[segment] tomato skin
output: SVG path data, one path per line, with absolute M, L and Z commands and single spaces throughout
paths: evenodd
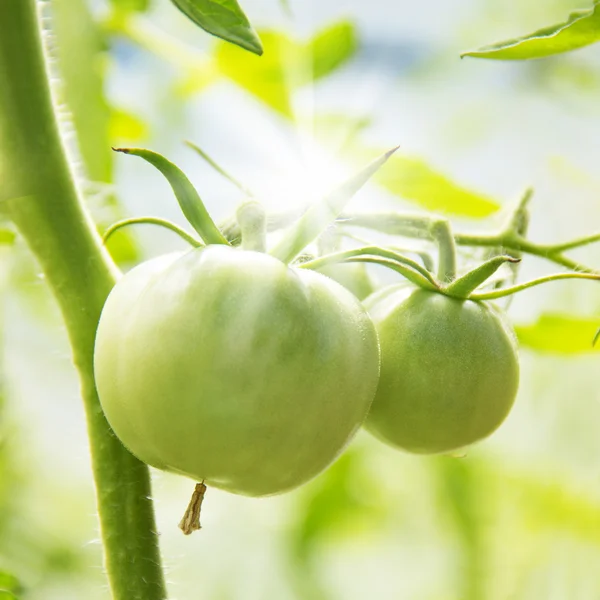
M 321 274 L 292 268 L 267 255 L 219 246 L 211 246 L 178 256 L 167 256 L 144 263 L 124 276 L 107 299 L 98 328 L 95 352 L 95 373 L 100 400 L 108 420 L 118 437 L 138 458 L 157 468 L 183 474 L 212 486 L 250 496 L 270 495 L 292 489 L 318 474 L 335 459 L 363 423 L 375 393 L 379 370 L 379 353 L 376 332 L 364 308 L 348 291 Z
M 374 294 L 364 302 L 378 330 L 381 353 L 381 373 L 377 392 L 365 427 L 378 438 L 395 447 L 415 453 L 430 454 L 449 452 L 469 445 L 487 437 L 501 425 L 512 407 L 518 389 L 519 371 L 516 337 L 500 310 L 483 302 L 456 299 L 434 292 L 418 289 L 410 285 L 400 284 Z

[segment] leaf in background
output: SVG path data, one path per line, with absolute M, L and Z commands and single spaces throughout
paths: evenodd
M 17 600 L 17 594 L 22 592 L 22 588 L 19 582 L 15 576 L 9 573 L 0 570 L 0 600 Z
M 541 352 L 565 354 L 600 352 L 600 347 L 593 347 L 592 343 L 600 323 L 600 319 L 586 319 L 557 314 L 543 314 L 534 324 L 517 326 L 515 328 L 521 346 Z
M 358 47 L 358 41 L 354 25 L 348 21 L 341 21 L 333 24 L 316 34 L 302 49 L 303 53 L 312 61 L 312 78 L 316 80 L 329 75 L 349 60 L 355 53 Z
M 0 228 L 0 245 L 10 245 L 14 243 L 15 237 L 16 237 L 14 232 L 10 230 Z
M 236 0 L 171 0 L 174 5 L 197 25 L 209 33 L 241 47 L 257 55 L 262 55 L 263 51 L 261 41 Z
M 272 108 L 286 117 L 292 117 L 290 94 L 290 87 L 286 73 L 286 57 L 293 56 L 293 42 L 281 32 L 260 32 L 265 54 L 260 58 L 241 51 L 237 48 L 226 44 L 219 44 L 216 49 L 215 57 L 219 71 Z
M 294 89 L 330 75 L 349 60 L 354 54 L 358 45 L 354 26 L 348 20 L 332 24 L 318 33 L 306 43 L 297 42 L 280 31 L 261 31 L 260 35 L 265 49 L 265 54 L 260 60 L 226 44 L 220 44 L 216 50 L 216 59 L 219 71 L 226 76 L 287 118 L 292 117 L 291 102 L 291 94 Z
M 497 202 L 482 194 L 463 188 L 432 168 L 423 159 L 401 154 L 397 154 L 391 158 L 387 169 L 377 174 L 374 180 L 391 192 L 430 211 L 456 216 L 478 218 L 486 217 L 498 211 L 500 206 Z
M 110 115 L 109 135 L 112 143 L 121 145 L 125 143 L 138 142 L 142 141 L 148 137 L 149 133 L 149 128 L 147 123 L 140 118 L 133 114 L 124 110 L 112 107 Z
M 144 12 L 148 10 L 150 4 L 150 0 L 111 0 L 111 4 L 116 8 L 125 12 Z
M 600 41 L 600 0 L 596 0 L 592 9 L 573 12 L 566 22 L 543 28 L 531 34 L 497 43 L 472 51 L 465 52 L 461 56 L 502 60 L 523 60 L 540 58 L 560 53 L 568 52 Z

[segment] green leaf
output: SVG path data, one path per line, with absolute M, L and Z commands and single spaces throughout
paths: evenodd
M 320 201 L 312 205 L 286 233 L 278 245 L 271 251 L 272 255 L 286 263 L 290 263 L 295 257 L 299 255 L 306 246 L 318 238 L 327 228 L 333 222 L 337 219 L 352 198 L 383 165 L 398 148 L 394 148 L 382 155 L 344 183 Z
M 22 587 L 17 578 L 13 575 L 4 571 L 0 571 L 0 600 L 17 600 L 17 594 L 22 593 Z
M 218 70 L 237 84 L 287 118 L 292 118 L 291 101 L 291 94 L 297 88 L 329 75 L 349 60 L 357 49 L 357 39 L 354 26 L 348 20 L 332 24 L 318 33 L 306 43 L 298 42 L 281 32 L 273 31 L 260 31 L 265 53 L 260 60 L 229 45 L 221 44 L 216 49 L 216 59 Z
M 158 169 L 165 177 L 171 186 L 184 215 L 206 244 L 229 244 L 213 221 L 196 190 L 186 176 L 178 167 L 156 152 L 137 148 L 114 148 L 115 151 L 134 155 L 142 158 Z
M 148 10 L 150 4 L 150 0 L 111 0 L 111 4 L 116 8 L 125 12 L 144 12 Z
M 14 232 L 10 230 L 0 228 L 0 245 L 9 245 L 13 244 L 16 236 Z
M 502 60 L 524 60 L 541 58 L 552 55 L 572 51 L 600 41 L 600 0 L 595 0 L 593 8 L 586 10 L 580 10 L 572 13 L 566 22 L 546 27 L 527 35 L 486 46 L 479 49 L 463 53 L 462 56 Z
M 292 117 L 290 94 L 290 84 L 286 75 L 286 66 L 285 57 L 292 55 L 294 51 L 292 41 L 280 32 L 260 32 L 265 53 L 260 59 L 227 44 L 219 44 L 215 54 L 218 70 L 237 84 L 278 112 L 287 117 Z
M 329 75 L 348 61 L 355 53 L 358 47 L 358 41 L 354 25 L 348 21 L 340 21 L 329 26 L 315 35 L 302 49 L 312 64 L 312 79 L 317 80 Z
M 263 49 L 261 41 L 236 0 L 171 0 L 174 5 L 197 25 L 209 33 L 241 47 L 257 55 L 262 55 Z
M 389 191 L 430 211 L 456 216 L 479 218 L 487 217 L 499 210 L 500 206 L 497 202 L 482 194 L 464 188 L 429 166 L 424 160 L 404 154 L 399 154 L 391 158 L 388 169 L 377 174 L 375 180 Z
M 141 141 L 148 137 L 149 133 L 149 128 L 147 123 L 139 117 L 131 113 L 124 110 L 112 107 L 110 114 L 109 133 L 112 143 L 128 143 Z
M 600 347 L 593 347 L 592 343 L 600 322 L 600 318 L 596 319 L 588 319 L 550 313 L 541 315 L 534 324 L 516 326 L 515 329 L 521 346 L 542 352 L 565 354 L 600 352 Z

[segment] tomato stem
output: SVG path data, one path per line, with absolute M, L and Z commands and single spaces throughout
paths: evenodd
M 266 238 L 267 234 L 266 225 L 266 214 L 264 208 L 259 202 L 253 200 L 244 203 L 239 206 L 236 212 L 236 217 L 240 228 L 242 240 L 242 249 L 247 250 L 261 252 L 266 252 Z
M 78 369 L 86 414 L 106 568 L 114 600 L 163 600 L 167 597 L 157 540 L 148 467 L 136 459 L 123 447 L 109 427 L 98 400 L 93 371 L 93 351 L 96 327 L 104 302 L 119 273 L 104 248 L 76 187 L 60 134 L 51 95 L 42 41 L 38 3 L 34 0 L 3 0 L 0 4 L 0 152 L 5 178 L 3 191 L 7 212 L 34 253 L 57 300 L 67 328 L 75 365 Z
M 504 230 L 494 232 L 478 234 L 470 233 L 454 233 L 454 241 L 458 246 L 501 248 L 506 252 L 516 253 L 520 252 L 540 257 L 577 272 L 593 274 L 598 274 L 598 270 L 587 266 L 564 255 L 565 251 L 582 247 L 600 241 L 600 233 L 596 233 L 582 237 L 563 243 L 550 245 L 538 244 L 528 240 L 521 234 Z M 435 240 L 431 230 L 431 224 L 435 217 L 396 212 L 366 213 L 343 213 L 340 217 L 339 222 L 346 227 L 357 227 L 371 229 L 385 234 L 427 240 Z
M 456 250 L 454 237 L 452 233 L 451 225 L 449 221 L 445 219 L 437 219 L 432 222 L 431 227 L 431 233 L 437 242 L 439 251 L 438 264 L 438 279 L 443 283 L 450 283 L 456 278 Z

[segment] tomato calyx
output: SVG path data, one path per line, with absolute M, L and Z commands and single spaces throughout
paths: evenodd
M 264 210 L 251 191 L 223 169 L 195 144 L 187 142 L 190 147 L 216 170 L 250 198 L 238 208 L 234 228 L 227 224 L 229 230 L 224 234 L 211 218 L 198 193 L 187 177 L 178 167 L 156 152 L 137 148 L 114 148 L 115 151 L 140 157 L 156 167 L 169 182 L 185 216 L 202 240 L 169 221 L 152 217 L 143 217 L 121 221 L 110 227 L 104 235 L 104 242 L 122 227 L 134 224 L 153 224 L 167 228 L 195 247 L 214 244 L 233 245 L 231 240 L 241 238 L 242 249 L 268 253 L 286 264 L 305 269 L 315 269 L 338 263 L 372 263 L 392 269 L 418 287 L 460 299 L 486 300 L 499 299 L 541 284 L 562 279 L 579 279 L 600 280 L 600 274 L 593 272 L 575 272 L 555 274 L 517 285 L 499 287 L 505 280 L 495 281 L 493 291 L 484 290 L 492 284 L 491 278 L 504 265 L 517 265 L 521 259 L 519 253 L 496 255 L 462 275 L 457 275 L 456 240 L 448 220 L 442 217 L 404 216 L 406 227 L 414 232 L 422 228 L 425 238 L 434 240 L 438 247 L 437 275 L 432 274 L 432 265 L 428 255 L 420 255 L 424 265 L 395 249 L 372 244 L 349 250 L 331 252 L 310 261 L 301 256 L 306 247 L 323 235 L 327 236 L 327 230 L 337 223 L 350 199 L 382 167 L 397 148 L 390 150 L 372 162 L 321 200 L 311 205 L 299 214 L 291 215 L 291 222 L 285 234 L 273 248 L 267 249 L 267 231 L 271 229 Z M 511 215 L 506 228 L 507 235 L 512 232 L 518 237 L 526 230 L 528 221 L 527 205 L 533 192 L 528 189 Z M 289 216 L 273 228 L 280 228 Z
M 212 219 L 197 191 L 182 170 L 160 154 L 149 150 L 138 148 L 112 148 L 117 152 L 133 155 L 142 158 L 159 170 L 167 180 L 171 187 L 185 217 L 201 238 L 201 242 L 171 222 L 153 217 L 145 217 L 120 221 L 109 228 L 104 236 L 104 242 L 116 231 L 122 227 L 133 224 L 150 223 L 168 228 L 196 247 L 215 244 L 232 245 Z M 373 161 L 321 200 L 308 207 L 291 226 L 281 240 L 268 253 L 286 264 L 290 264 L 339 217 L 351 199 L 384 164 L 399 147 L 395 147 Z M 267 252 L 266 241 L 267 222 L 264 211 L 257 201 L 253 200 L 242 205 L 236 215 L 238 224 L 242 235 L 242 244 L 244 248 Z M 214 168 L 248 195 L 252 193 L 222 169 L 198 147 L 188 141 L 189 146 L 204 158 Z

